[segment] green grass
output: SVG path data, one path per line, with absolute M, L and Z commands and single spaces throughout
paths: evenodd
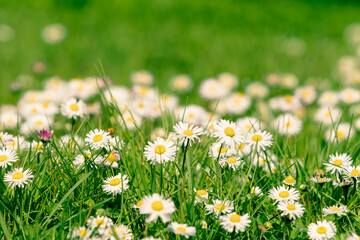
M 98 74 L 96 68 L 101 60 L 107 74 L 117 83 L 128 84 L 128 76 L 133 70 L 146 69 L 154 73 L 162 89 L 168 89 L 167 82 L 174 74 L 185 73 L 193 77 L 196 82 L 226 71 L 238 75 L 246 83 L 250 80 L 261 80 L 266 73 L 276 71 L 295 73 L 303 82 L 310 77 L 330 78 L 335 84 L 338 80 L 333 73 L 336 62 L 339 57 L 352 51 L 343 38 L 343 31 L 347 25 L 360 21 L 359 13 L 360 5 L 357 1 L 298 1 L 237 1 L 233 0 L 217 1 L 165 1 L 161 0 L 149 1 L 106 1 L 84 0 L 48 1 L 44 0 L 28 1 L 7 1 L 1 0 L 0 23 L 6 23 L 15 29 L 16 37 L 11 43 L 0 43 L 1 102 L 13 101 L 17 98 L 9 91 L 10 84 L 19 74 L 28 74 L 36 80 L 31 86 L 39 86 L 42 79 L 56 75 L 68 79 L 79 76 L 84 77 Z M 54 46 L 50 46 L 43 42 L 40 33 L 45 25 L 60 22 L 68 28 L 68 36 L 64 42 Z M 284 52 L 284 40 L 291 37 L 302 39 L 307 46 L 302 56 L 290 56 Z M 36 61 L 44 61 L 47 65 L 47 71 L 40 75 L 32 73 L 31 66 Z

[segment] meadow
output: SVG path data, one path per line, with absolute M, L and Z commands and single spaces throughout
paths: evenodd
M 359 191 L 360 169 L 360 90 L 360 4 L 355 1 L 254 1 L 108 1 L 51 1 L 39 0 L 30 2 L 1 1 L 0 18 L 0 69 L 2 73 L 0 91 L 0 239 L 9 239 L 220 239 L 328 239 L 351 240 L 360 238 L 360 198 Z

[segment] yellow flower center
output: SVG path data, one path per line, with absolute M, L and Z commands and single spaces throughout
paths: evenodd
M 47 102 L 43 102 L 42 104 L 43 108 L 47 109 L 49 107 L 49 103 Z
M 285 178 L 285 182 L 289 184 L 293 184 L 295 181 L 295 179 L 293 177 L 289 176 Z
M 141 87 L 140 90 L 140 94 L 142 95 L 146 95 L 148 93 L 149 89 L 145 87 Z
M 156 145 L 154 149 L 156 154 L 160 154 L 160 155 L 164 153 L 165 153 L 166 149 L 167 148 L 163 145 Z
M 79 233 L 80 237 L 85 237 L 86 235 L 86 230 L 84 229 L 80 230 Z
M 144 103 L 143 102 L 139 102 L 138 105 L 139 108 L 143 108 L 144 107 Z
M 256 134 L 252 136 L 252 141 L 257 142 L 258 142 L 262 140 L 262 136 L 257 134 Z
M 224 210 L 226 206 L 223 204 L 219 204 L 215 206 L 215 210 L 220 211 Z
M 179 228 L 178 226 L 176 230 L 182 232 L 186 232 L 186 228 L 180 226 Z
M 234 214 L 230 216 L 229 220 L 232 222 L 240 222 L 241 220 L 241 219 L 240 215 L 236 214 Z
M 109 184 L 112 186 L 116 186 L 120 184 L 121 182 L 120 178 L 115 178 L 111 180 Z
M 145 202 L 143 200 L 139 200 L 141 201 L 137 201 L 139 202 L 135 205 L 138 207 L 143 206 L 141 205 Z
M 195 114 L 191 113 L 189 113 L 188 115 L 188 119 L 189 117 L 191 119 L 195 117 Z
M 288 121 L 287 123 L 286 121 L 285 125 L 284 123 L 285 127 L 291 127 L 292 125 L 292 123 Z
M 103 136 L 99 134 L 98 134 L 94 136 L 93 139 L 94 142 L 100 142 L 103 138 Z
M 339 208 L 335 206 L 331 208 L 334 212 L 336 212 L 340 211 L 340 208 Z
M 35 125 L 39 126 L 44 125 L 44 122 L 40 120 L 39 120 L 35 122 Z
M 256 190 L 255 189 L 251 189 L 251 192 L 249 193 L 255 194 L 256 192 Z
M 203 196 L 207 194 L 207 191 L 205 190 L 197 190 L 196 192 L 198 195 Z
M 228 148 L 223 148 L 225 147 L 221 148 L 221 151 L 219 146 L 217 149 L 217 152 L 223 154 L 227 152 L 228 150 Z
M 360 175 L 360 171 L 356 169 L 353 169 L 350 173 L 351 176 L 354 177 L 358 177 Z M 1 158 L 0 160 L 1 162 Z
M 5 155 L 1 155 L 0 158 L 0 162 L 3 162 L 7 160 L 9 158 Z
M 242 150 L 245 146 L 245 145 L 246 144 L 242 143 L 237 146 L 238 150 Z
M 70 110 L 75 112 L 79 110 L 79 108 L 78 104 L 71 104 L 69 108 L 70 108 Z
M 287 207 L 288 210 L 294 211 L 296 208 L 297 207 L 293 204 L 288 204 Z
M 327 228 L 323 226 L 321 226 L 317 228 L 317 233 L 321 234 L 325 234 L 327 232 Z
M 287 191 L 283 191 L 279 192 L 279 197 L 284 198 L 290 197 L 289 196 L 289 192 Z
M 232 137 L 236 134 L 235 133 L 234 129 L 230 127 L 226 127 L 224 130 L 225 135 L 230 136 L 228 137 Z
M 337 137 L 338 139 L 342 139 L 346 138 L 346 133 L 342 132 L 344 131 L 338 130 L 337 131 Z
M 337 159 L 333 161 L 333 164 L 337 166 L 341 166 L 342 164 L 342 160 L 338 159 Z
M 96 222 L 95 223 L 98 225 L 102 225 L 106 222 L 102 219 L 98 219 L 94 221 Z
M 25 175 L 21 172 L 17 172 L 12 175 L 12 179 L 17 180 L 19 180 L 23 178 L 24 176 Z
M 155 211 L 159 211 L 163 210 L 164 207 L 162 202 L 158 200 L 154 201 L 151 205 L 151 208 Z
M 227 160 L 228 163 L 233 164 L 237 162 L 237 159 L 234 157 L 229 157 Z
M 287 103 L 291 103 L 293 99 L 293 97 L 289 95 L 287 95 L 286 97 L 285 95 L 285 100 Z
M 110 162 L 111 163 L 115 162 L 117 158 L 113 153 L 114 152 L 111 152 L 106 159 L 106 161 Z
M 183 134 L 187 136 L 192 136 L 193 135 L 193 131 L 188 129 L 187 129 L 183 131 Z

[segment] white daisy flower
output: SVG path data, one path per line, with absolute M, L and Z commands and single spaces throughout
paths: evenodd
M 360 94 L 359 90 L 352 88 L 347 88 L 340 91 L 339 96 L 340 100 L 346 104 L 352 104 L 360 101 Z
M 106 229 L 102 235 L 107 239 L 114 240 L 120 239 L 121 240 L 129 240 L 133 239 L 133 235 L 130 228 L 125 225 L 122 224 L 117 226 L 112 226 Z
M 323 212 L 324 216 L 330 215 L 333 214 L 339 216 L 347 215 L 345 214 L 350 211 L 348 210 L 346 205 L 334 205 L 330 207 L 327 207 L 323 208 Z
M 219 215 L 222 213 L 228 213 L 233 211 L 234 209 L 234 205 L 232 201 L 228 200 L 225 201 L 216 199 L 218 200 L 213 200 L 213 204 L 206 204 L 205 208 L 207 212 L 207 214 L 214 213 L 218 216 Z
M 325 125 L 329 125 L 331 126 L 338 122 L 342 114 L 342 111 L 339 109 L 338 108 L 325 106 L 321 108 L 316 111 L 314 116 L 314 120 Z
M 89 144 L 91 149 L 97 150 L 99 149 L 108 147 L 111 137 L 108 132 L 103 131 L 105 130 L 99 129 L 94 129 L 96 130 L 92 130 L 86 135 L 85 142 L 87 142 Z
M 253 97 L 259 98 L 261 99 L 267 97 L 269 93 L 269 87 L 264 84 L 260 82 L 251 82 L 246 88 L 245 92 L 249 95 Z
M 335 130 L 334 128 L 328 129 L 328 130 L 325 134 L 325 139 L 332 142 L 336 140 L 338 141 L 342 141 L 346 139 L 351 139 L 351 138 L 354 134 L 355 133 L 354 130 L 349 123 L 340 123 L 336 128 Z
M 4 176 L 4 182 L 7 182 L 8 186 L 12 188 L 17 187 L 23 187 L 31 182 L 32 182 L 33 177 L 32 173 L 30 169 L 28 169 L 24 171 L 23 168 L 16 168 L 12 170 L 14 171 L 7 172 Z
M 199 127 L 186 123 L 182 122 L 178 122 L 174 127 L 174 129 L 176 133 L 176 138 L 181 146 L 183 143 L 185 146 L 189 143 L 190 147 L 195 140 L 201 141 L 202 140 L 198 137 L 203 134 L 203 129 Z
M 154 222 L 152 221 L 156 222 L 158 217 L 160 217 L 164 223 L 169 222 L 171 218 L 171 215 L 176 211 L 175 206 L 172 200 L 170 199 L 165 199 L 160 195 L 156 193 L 155 194 L 147 196 L 146 196 L 141 200 L 143 200 L 143 204 L 139 207 L 140 214 L 145 214 L 149 216 L 146 220 L 147 223 Z
M 229 90 L 217 80 L 215 79 L 209 78 L 211 79 L 207 79 L 201 82 L 199 89 L 199 93 L 200 95 L 203 99 L 212 100 L 218 100 L 226 96 L 229 92 Z
M 141 207 L 144 202 L 142 199 L 140 200 L 134 205 L 133 204 L 133 208 L 138 209 Z
M 173 89 L 180 92 L 185 92 L 191 89 L 193 84 L 193 83 L 190 77 L 186 75 L 178 75 L 174 77 L 173 77 L 170 82 Z
M 347 176 L 348 177 L 356 178 L 360 178 L 360 166 L 349 166 L 345 168 L 344 172 Z
M 101 162 L 98 164 L 103 164 L 107 166 L 113 167 L 114 168 L 118 168 L 118 163 L 116 163 L 120 160 L 120 156 L 118 151 L 114 150 L 115 151 L 112 151 L 106 156 L 102 159 L 97 159 L 97 162 Z
M 254 148 L 254 150 L 258 152 L 261 150 L 265 150 L 266 147 L 270 147 L 273 143 L 273 138 L 271 134 L 265 131 L 259 130 L 257 131 L 251 132 L 246 135 L 246 143 L 247 143 Z
M 219 160 L 221 161 L 219 162 L 222 167 L 226 164 L 229 167 L 234 170 L 239 169 L 237 168 L 242 168 L 244 164 L 244 161 L 241 160 L 240 157 L 235 156 L 231 156 L 227 157 Z
M 59 23 L 55 23 L 57 24 L 52 24 L 48 25 L 43 29 L 42 33 L 42 37 L 45 42 L 49 44 L 56 44 L 60 42 L 66 37 L 67 31 L 64 25 L 63 25 Z
M 233 114 L 240 115 L 246 112 L 250 107 L 252 102 L 251 97 L 241 92 L 237 92 L 232 94 L 228 97 L 223 100 L 225 101 L 220 101 L 217 108 L 217 112 L 221 113 L 222 114 L 228 113 Z M 222 107 L 223 109 L 224 110 L 220 111 L 219 111 Z
M 287 187 L 285 186 L 278 186 L 280 187 L 275 188 L 277 187 L 272 188 L 269 193 L 269 197 L 274 200 L 275 200 L 275 203 L 280 202 L 293 200 L 295 201 L 299 199 L 300 198 L 300 194 L 299 193 L 296 189 Z
M 247 133 L 251 131 L 251 130 L 254 131 L 261 129 L 261 124 L 259 120 L 253 117 L 244 117 L 246 118 L 241 118 L 236 121 L 237 126 L 238 126 L 243 133 Z
M 60 110 L 62 115 L 69 118 L 73 118 L 75 119 L 83 117 L 86 113 L 86 104 L 81 100 L 77 100 L 74 98 L 70 98 L 72 99 L 69 99 L 62 104 L 61 103 Z
M 256 187 L 252 187 L 250 191 L 250 194 L 252 194 L 256 196 L 260 196 L 259 197 L 263 195 L 262 191 L 257 185 Z
M 334 223 L 330 221 L 325 220 L 323 221 L 318 221 L 315 223 L 311 223 L 308 227 L 307 233 L 308 235 L 311 240 L 324 240 L 333 238 L 336 234 L 337 230 L 335 225 Z
M 136 129 L 140 127 L 142 123 L 142 118 L 138 115 L 134 113 L 129 113 L 131 112 L 127 111 L 126 112 L 121 115 L 123 116 L 119 116 L 118 119 L 119 123 L 123 126 L 126 126 L 127 129 L 132 130 Z
M 283 114 L 285 115 L 281 115 L 276 118 L 273 123 L 273 127 L 278 131 L 280 135 L 295 135 L 299 133 L 301 131 L 302 127 L 302 122 L 298 117 L 294 116 L 291 114 Z
M 114 195 L 119 194 L 128 189 L 129 188 L 128 183 L 129 182 L 128 177 L 127 175 L 122 175 L 120 172 L 119 174 L 113 177 L 110 177 L 105 180 L 103 186 L 102 184 L 103 189 L 106 193 Z
M 277 207 L 278 210 L 282 211 L 281 216 L 289 216 L 290 220 L 298 218 L 300 218 L 303 216 L 305 208 L 304 209 L 303 205 L 292 200 L 288 201 L 280 202 L 279 203 Z
M 296 184 L 296 180 L 291 176 L 287 176 L 284 180 L 283 183 L 290 186 L 294 186 Z
M 214 127 L 216 131 L 215 131 L 213 136 L 218 137 L 217 142 L 223 144 L 228 147 L 235 148 L 236 144 L 239 144 L 245 141 L 242 134 L 240 130 L 237 126 L 236 123 L 221 119 Z
M 201 201 L 208 200 L 209 195 L 207 191 L 208 190 L 202 189 L 197 189 L 199 190 L 194 189 L 194 190 L 196 194 L 196 198 Z
M 314 87 L 309 85 L 309 86 L 300 87 L 295 90 L 295 96 L 300 99 L 301 99 L 301 101 L 307 104 L 310 104 L 314 102 L 316 98 L 316 91 Z
M 133 84 L 144 85 L 149 85 L 153 84 L 154 80 L 154 76 L 148 71 L 144 70 L 141 70 L 131 73 L 130 77 Z
M 330 107 L 331 106 L 335 106 L 339 101 L 339 96 L 337 92 L 333 91 L 324 91 L 320 96 L 317 102 L 320 106 L 326 106 Z
M 340 173 L 344 172 L 345 168 L 349 167 L 352 163 L 352 161 L 351 157 L 347 154 L 346 153 L 340 154 L 336 153 L 331 155 L 328 163 L 324 163 L 324 164 L 326 167 L 326 171 L 330 172 L 331 174 Z
M 196 125 L 201 125 L 205 123 L 203 122 L 207 122 L 207 114 L 206 110 L 202 107 L 198 105 L 189 105 L 185 107 L 181 107 L 176 110 L 175 111 L 175 116 L 177 120 L 182 120 L 180 121 L 185 122 Z
M 8 166 L 9 166 L 14 162 L 15 162 L 19 159 L 15 151 L 12 151 L 14 150 L 3 148 L 5 149 L 0 150 L 0 167 L 5 168 Z
M 209 152 L 209 156 L 213 157 L 215 159 L 222 158 L 226 158 L 224 157 L 229 156 L 236 155 L 236 150 L 230 147 L 224 146 L 223 147 L 221 143 L 213 143 L 210 147 Z
M 103 231 L 108 228 L 112 226 L 113 226 L 113 221 L 109 218 L 105 216 L 95 216 L 97 217 L 92 216 L 87 220 L 87 224 L 92 230 L 98 227 L 99 230 L 102 231 Z
M 355 233 L 353 233 L 348 237 L 347 236 L 346 240 L 359 240 L 360 238 L 360 236 Z
M 110 150 L 113 150 L 114 148 L 119 151 L 120 151 L 125 144 L 126 143 L 117 136 L 113 137 L 111 137 L 110 141 L 109 139 L 109 144 Z
M 250 216 L 247 214 L 245 214 L 241 216 L 238 214 L 234 212 L 220 217 L 220 224 L 226 231 L 231 232 L 231 233 L 235 231 L 236 233 L 241 232 L 245 232 L 246 227 L 250 226 L 251 220 L 250 221 Z
M 4 146 L 6 149 L 10 149 L 15 151 L 19 149 L 21 149 L 20 150 L 29 148 L 29 142 L 26 141 L 24 137 L 20 136 L 13 138 L 12 140 L 6 141 Z M 1 143 L 0 141 L 0 145 L 1 147 Z
M 154 142 L 148 142 L 148 144 L 145 148 L 145 150 L 144 154 L 147 159 L 147 160 L 151 162 L 151 164 L 162 163 L 172 161 L 175 159 L 176 150 L 176 146 L 175 146 L 173 141 L 165 140 L 161 138 L 156 138 L 158 139 Z
M 218 77 L 218 81 L 224 86 L 228 89 L 230 90 L 238 86 L 239 82 L 238 77 L 233 74 L 225 72 L 226 73 L 221 73 Z
M 176 222 L 171 222 L 168 227 L 176 234 L 179 235 L 186 237 L 187 239 L 191 236 L 195 236 L 196 234 L 196 228 L 194 227 L 189 226 L 186 224 L 180 224 Z
M 83 151 L 83 154 L 79 154 L 76 156 L 74 162 L 73 160 L 73 164 L 80 167 L 81 166 L 86 163 L 85 162 L 85 161 L 92 158 L 92 155 L 90 150 L 87 150 Z
M 71 236 L 72 238 L 76 238 L 79 237 L 81 239 L 88 239 L 90 236 L 92 231 L 88 230 L 85 226 L 82 226 L 73 230 Z
M 321 184 L 324 183 L 331 182 L 331 178 L 323 177 L 313 177 L 309 180 L 312 182 L 319 183 Z

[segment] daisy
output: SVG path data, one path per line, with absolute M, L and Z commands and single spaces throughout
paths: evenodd
M 330 221 L 325 220 L 323 221 L 317 221 L 317 223 L 311 223 L 308 227 L 307 233 L 310 239 L 313 240 L 324 240 L 333 238 L 336 234 L 337 230 L 335 225 L 334 223 Z
M 345 168 L 345 171 L 344 171 L 348 178 L 349 177 L 356 178 L 360 178 L 360 166 L 349 166 Z
M 273 123 L 274 128 L 278 131 L 280 135 L 295 135 L 299 133 L 301 131 L 302 127 L 302 122 L 298 117 L 294 116 L 291 114 L 283 114 L 285 115 L 281 115 L 276 118 Z
M 342 112 L 340 109 L 333 107 L 328 107 L 326 106 L 321 108 L 316 111 L 314 116 L 314 120 L 325 125 L 332 125 L 337 122 L 338 122 L 342 114 Z
M 169 222 L 171 218 L 171 215 L 176 211 L 175 206 L 172 200 L 170 199 L 165 199 L 160 195 L 156 193 L 154 193 L 154 194 L 146 196 L 142 199 L 144 201 L 143 202 L 139 209 L 140 214 L 145 214 L 149 216 L 146 220 L 147 223 L 154 222 L 152 221 L 157 222 L 158 217 L 160 217 L 164 223 Z
M 11 165 L 13 161 L 14 162 L 18 161 L 19 159 L 15 151 L 12 151 L 14 150 L 3 148 L 5 149 L 0 150 L 0 167 L 4 168 Z
M 43 29 L 42 33 L 42 37 L 45 42 L 49 44 L 55 44 L 59 43 L 66 37 L 67 31 L 64 25 L 63 25 L 59 23 L 55 23 L 57 24 L 52 24 L 48 25 Z
M 278 210 L 282 211 L 281 216 L 285 216 L 288 215 L 290 219 L 290 220 L 302 217 L 304 213 L 304 209 L 303 205 L 292 200 L 290 201 L 279 202 L 278 206 L 277 207 Z
M 293 200 L 295 201 L 299 199 L 300 197 L 299 192 L 293 188 L 289 188 L 285 186 L 278 186 L 280 187 L 275 187 L 270 190 L 269 197 L 274 200 L 275 200 L 275 203 L 280 202 Z
M 147 160 L 151 162 L 151 164 L 162 163 L 172 161 L 175 159 L 176 150 L 176 146 L 175 146 L 173 141 L 165 140 L 161 138 L 156 138 L 158 139 L 154 142 L 148 142 L 148 144 L 145 148 L 145 150 L 144 154 L 147 159 Z
M 238 86 L 239 82 L 238 77 L 233 74 L 225 72 L 226 73 L 221 73 L 218 77 L 218 81 L 224 86 L 228 89 L 230 90 Z
M 324 164 L 326 167 L 326 171 L 330 172 L 332 174 L 338 173 L 342 173 L 344 170 L 344 169 L 348 167 L 352 164 L 352 160 L 350 156 L 349 155 L 345 153 L 341 154 L 336 153 L 331 155 L 328 163 L 324 163 Z
M 360 92 L 356 89 L 351 88 L 347 88 L 340 91 L 339 96 L 340 100 L 346 104 L 352 104 L 360 101 Z
M 240 157 L 235 156 L 231 156 L 226 158 L 221 159 L 219 163 L 220 163 L 221 166 L 224 166 L 225 164 L 234 170 L 236 170 L 238 168 L 242 168 L 244 164 L 244 161 L 241 160 Z
M 233 202 L 228 200 L 225 201 L 216 199 L 218 200 L 213 200 L 213 204 L 206 204 L 205 208 L 208 213 L 206 214 L 214 213 L 218 216 L 219 215 L 222 213 L 228 213 L 233 211 L 234 209 Z
M 174 129 L 176 133 L 176 138 L 179 142 L 180 145 L 184 144 L 185 146 L 189 143 L 190 147 L 195 140 L 201 141 L 202 140 L 198 137 L 203 134 L 203 129 L 199 127 L 189 124 L 182 122 L 178 122 L 174 127 Z
M 92 157 L 91 151 L 89 150 L 85 150 L 84 152 L 83 150 L 83 154 L 80 154 L 76 156 L 74 161 L 73 162 L 74 165 L 78 166 L 82 166 L 85 162 L 87 160 L 91 159 Z
M 80 226 L 82 227 L 77 228 L 72 231 L 72 233 L 71 237 L 74 238 L 80 237 L 78 238 L 82 239 L 86 239 L 90 237 L 92 231 L 87 230 L 85 226 Z
M 197 189 L 199 190 L 194 189 L 195 193 L 196 193 L 196 197 L 201 201 L 206 200 L 207 202 L 209 195 L 208 193 L 207 190 L 203 189 Z
M 168 227 L 172 230 L 175 234 L 184 236 L 188 239 L 191 236 L 195 236 L 196 234 L 196 228 L 194 227 L 189 226 L 186 224 L 180 224 L 176 222 L 171 222 Z
M 185 92 L 189 91 L 192 87 L 193 83 L 190 77 L 186 75 L 178 75 L 174 77 L 173 77 L 170 82 L 173 89 L 180 92 Z
M 108 228 L 104 231 L 103 236 L 107 239 L 114 240 L 118 239 L 123 240 L 129 240 L 133 239 L 133 234 L 131 233 L 131 229 L 125 225 L 122 224 L 117 226 L 112 226 Z
M 217 80 L 212 78 L 211 78 L 203 81 L 202 82 L 200 85 L 199 89 L 199 93 L 202 98 L 208 100 L 218 100 L 226 96 L 229 92 L 230 91 Z
M 292 176 L 288 176 L 284 179 L 283 183 L 290 186 L 294 186 L 296 182 L 296 181 Z
M 109 139 L 109 144 L 110 150 L 114 149 L 114 148 L 119 151 L 120 151 L 125 144 L 126 143 L 117 136 L 113 137 L 111 137 L 110 141 Z
M 257 186 L 256 187 L 252 187 L 250 191 L 251 194 L 257 196 L 262 196 L 263 194 L 261 189 Z
M 240 230 L 240 232 L 245 232 L 246 227 L 250 226 L 251 220 L 250 221 L 250 216 L 247 214 L 241 216 L 238 214 L 234 212 L 231 213 L 220 217 L 220 225 L 227 231 L 232 233 L 234 230 L 237 234 Z
M 209 151 L 209 155 L 215 159 L 221 158 L 225 158 L 227 156 L 231 156 L 236 154 L 236 153 L 235 149 L 224 146 L 221 145 L 223 144 L 217 143 L 213 143 L 210 147 Z
M 216 131 L 215 131 L 213 136 L 218 137 L 217 142 L 233 148 L 235 148 L 235 145 L 238 144 L 242 143 L 244 140 L 241 132 L 239 128 L 237 127 L 236 123 L 221 119 L 214 127 Z
M 115 151 L 112 151 L 105 157 L 101 163 L 102 163 L 107 166 L 110 166 L 114 168 L 118 168 L 118 163 L 116 163 L 120 160 L 120 156 L 118 151 L 114 150 Z
M 335 106 L 339 101 L 339 97 L 337 92 L 331 91 L 324 91 L 320 96 L 317 102 L 320 106 L 326 106 L 330 107 L 331 106 Z
M 267 97 L 269 93 L 269 89 L 267 86 L 260 82 L 251 82 L 246 88 L 245 92 L 249 95 L 253 97 L 259 98 L 261 99 Z
M 346 238 L 348 239 L 345 240 L 359 240 L 360 238 L 360 236 L 355 233 L 351 233 L 353 234 Z
M 62 105 L 61 103 L 60 110 L 62 115 L 67 117 L 77 119 L 78 117 L 80 118 L 86 114 L 86 104 L 81 100 L 76 100 L 75 98 L 71 98 L 63 103 Z
M 338 141 L 342 141 L 346 139 L 350 139 L 354 134 L 354 130 L 349 123 L 340 123 L 336 128 L 335 130 L 334 128 L 328 129 L 328 130 L 325 135 L 325 139 L 328 141 L 332 141 L 332 142 L 336 140 Z
M 255 131 L 260 129 L 261 125 L 260 121 L 257 119 L 253 117 L 244 117 L 246 118 L 241 118 L 236 121 L 237 126 L 238 126 L 243 133 L 247 133 L 251 131 L 251 130 Z
M 340 205 L 338 206 L 334 205 L 330 207 L 327 207 L 323 208 L 323 210 L 324 216 L 325 216 L 329 215 L 334 214 L 338 216 L 342 216 L 347 214 L 348 210 L 346 205 Z
M 316 98 L 316 92 L 314 87 L 312 86 L 303 86 L 305 87 L 300 87 L 295 90 L 295 96 L 299 98 L 303 102 L 307 104 L 310 104 L 314 102 Z
M 271 134 L 265 131 L 259 130 L 258 131 L 250 132 L 246 137 L 246 142 L 251 146 L 257 149 L 254 150 L 256 151 L 265 150 L 266 147 L 270 147 L 273 143 L 273 139 Z
M 223 113 L 228 113 L 235 114 L 239 115 L 245 113 L 250 107 L 252 102 L 251 97 L 241 92 L 237 92 L 232 94 L 224 100 L 224 107 L 226 111 L 223 111 Z M 218 106 L 219 109 L 221 106 L 221 101 Z
M 331 182 L 331 178 L 324 177 L 320 177 L 316 176 L 314 178 L 313 176 L 310 180 L 311 182 L 320 183 L 320 184 L 324 183 Z
M 11 149 L 15 151 L 19 149 L 21 150 L 24 149 L 29 148 L 29 142 L 26 141 L 24 137 L 20 136 L 16 137 L 11 140 L 6 141 L 4 147 L 7 149 Z M 0 141 L 0 145 L 1 147 L 1 143 Z
M 105 216 L 101 216 L 97 215 L 96 217 L 92 216 L 87 220 L 87 224 L 92 230 L 96 228 L 103 231 L 104 230 L 112 226 L 113 226 L 113 221 L 109 218 Z
M 12 188 L 17 187 L 23 187 L 31 182 L 32 182 L 32 178 L 34 177 L 30 169 L 28 169 L 24 171 L 23 168 L 14 168 L 13 171 L 6 173 L 4 177 L 4 182 L 7 182 L 8 186 Z
M 154 80 L 154 76 L 148 71 L 144 70 L 141 70 L 131 73 L 130 78 L 133 84 L 144 85 L 149 85 L 153 84 Z
M 90 146 L 90 148 L 96 150 L 107 147 L 111 138 L 108 132 L 103 131 L 105 130 L 99 129 L 94 129 L 96 130 L 92 130 L 86 135 L 85 142 L 87 142 Z
M 129 188 L 128 183 L 129 180 L 127 175 L 122 175 L 121 173 L 117 175 L 116 176 L 107 178 L 102 186 L 104 191 L 109 194 L 115 195 L 121 193 Z
M 200 125 L 206 122 L 207 113 L 205 109 L 202 107 L 198 105 L 187 105 L 189 106 L 179 108 L 176 110 L 175 111 L 175 115 L 177 120 L 181 120 L 181 121 L 196 125 Z

